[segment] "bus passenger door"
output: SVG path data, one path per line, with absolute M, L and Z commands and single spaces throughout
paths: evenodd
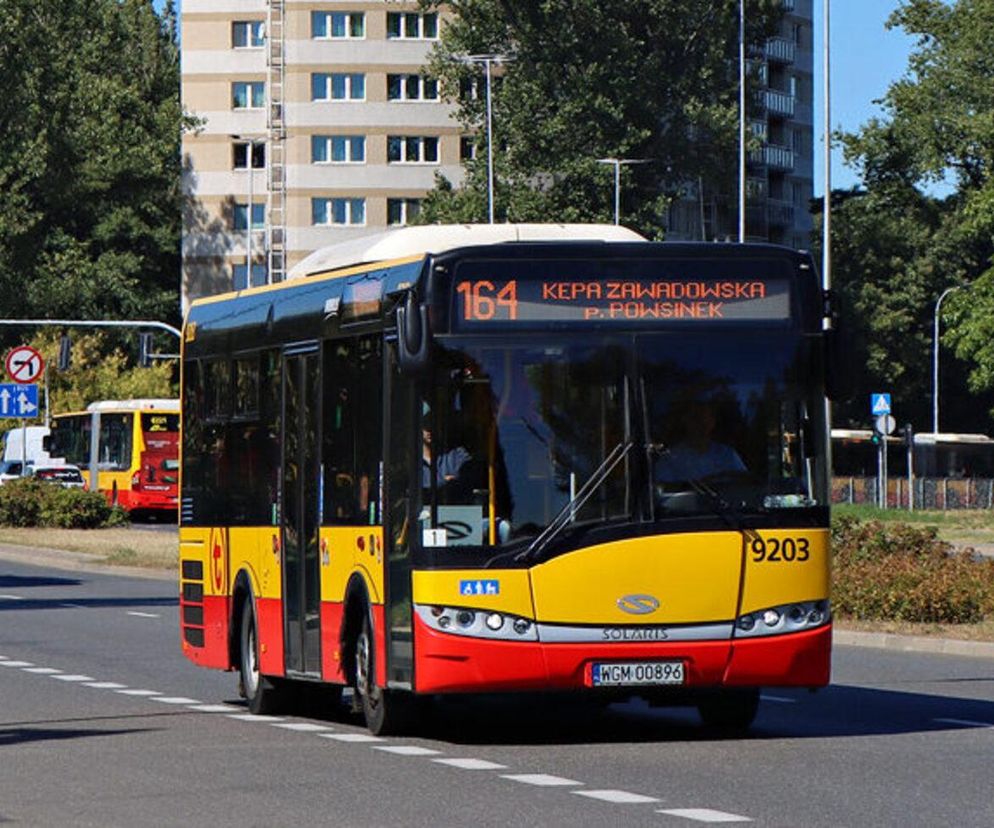
M 320 675 L 321 665 L 320 638 L 320 581 L 318 539 L 318 515 L 320 446 L 319 439 L 320 405 L 319 355 L 316 345 L 283 353 L 283 441 L 282 475 L 283 597 L 286 670 L 288 674 Z

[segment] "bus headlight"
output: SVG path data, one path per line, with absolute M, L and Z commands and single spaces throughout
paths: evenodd
M 736 621 L 735 637 L 747 637 L 768 636 L 801 631 L 822 626 L 831 620 L 830 604 L 828 600 L 809 602 L 800 602 L 763 609 L 740 616 Z
M 419 618 L 430 628 L 444 633 L 473 637 L 503 640 L 528 641 L 538 641 L 537 628 L 530 619 L 505 613 L 492 611 L 488 612 L 470 609 L 439 606 L 415 605 L 415 611 Z

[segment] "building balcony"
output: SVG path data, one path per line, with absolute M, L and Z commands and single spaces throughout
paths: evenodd
M 789 227 L 794 225 L 794 214 L 795 210 L 794 205 L 788 202 L 771 199 L 767 203 L 767 221 L 770 226 L 783 227 Z
M 785 11 L 790 12 L 795 10 L 795 0 L 781 0 L 782 7 Z
M 762 101 L 768 113 L 788 118 L 793 118 L 795 110 L 795 96 L 777 90 L 767 89 L 762 91 Z
M 749 152 L 749 161 L 755 164 L 763 165 L 773 170 L 788 172 L 793 171 L 795 164 L 795 154 L 789 147 L 767 144 L 760 149 Z
M 764 45 L 764 55 L 768 61 L 785 64 L 789 64 L 793 63 L 795 55 L 795 45 L 794 41 L 780 37 L 775 37 L 767 40 Z

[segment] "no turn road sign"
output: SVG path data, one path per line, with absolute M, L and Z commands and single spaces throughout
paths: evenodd
M 8 377 L 14 382 L 20 384 L 30 384 L 40 377 L 44 370 L 44 361 L 40 353 L 30 346 L 18 346 L 10 351 L 7 355 L 5 365 Z

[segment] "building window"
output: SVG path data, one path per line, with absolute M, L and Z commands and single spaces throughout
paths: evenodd
M 264 21 L 233 21 L 232 26 L 232 49 L 260 48 L 264 46 Z
M 265 83 L 261 81 L 255 82 L 236 82 L 232 84 L 232 108 L 237 109 L 262 109 L 265 105 Z
M 476 158 L 477 149 L 475 136 L 467 135 L 460 138 L 460 161 L 468 161 Z
M 439 100 L 438 80 L 418 75 L 388 74 L 387 79 L 388 100 L 394 101 Z
M 438 147 L 439 139 L 435 137 L 412 136 L 408 137 L 400 136 L 389 136 L 387 142 L 387 159 L 389 163 L 438 163 Z
M 365 198 L 313 198 L 312 203 L 312 224 L 317 225 L 365 225 Z
M 243 231 L 247 230 L 248 204 L 235 202 L 233 209 L 233 227 L 236 231 L 240 230 Z M 265 203 L 254 203 L 252 205 L 252 225 L 253 229 L 263 229 L 265 226 Z
M 365 14 L 360 12 L 334 12 L 316 11 L 311 14 L 312 37 L 316 39 L 361 39 L 365 37 Z
M 312 100 L 365 100 L 365 74 L 317 73 L 312 73 Z
M 248 283 L 246 276 L 247 269 L 245 264 L 238 264 L 232 266 L 233 290 L 242 290 L 248 287 L 256 287 L 267 284 L 267 273 L 268 271 L 266 263 L 253 263 L 251 270 L 251 283 Z
M 387 198 L 387 221 L 389 225 L 406 225 L 418 215 L 421 205 L 421 200 L 417 199 L 393 198 Z
M 436 13 L 419 14 L 415 13 L 387 12 L 387 39 L 438 39 L 438 17 Z
M 314 135 L 312 139 L 312 163 L 365 163 L 365 138 L 361 136 L 332 136 Z
M 249 147 L 252 147 L 251 153 L 252 167 L 255 169 L 261 169 L 265 167 L 266 146 L 264 142 L 252 142 L 235 140 L 233 144 L 233 169 L 248 169 Z

